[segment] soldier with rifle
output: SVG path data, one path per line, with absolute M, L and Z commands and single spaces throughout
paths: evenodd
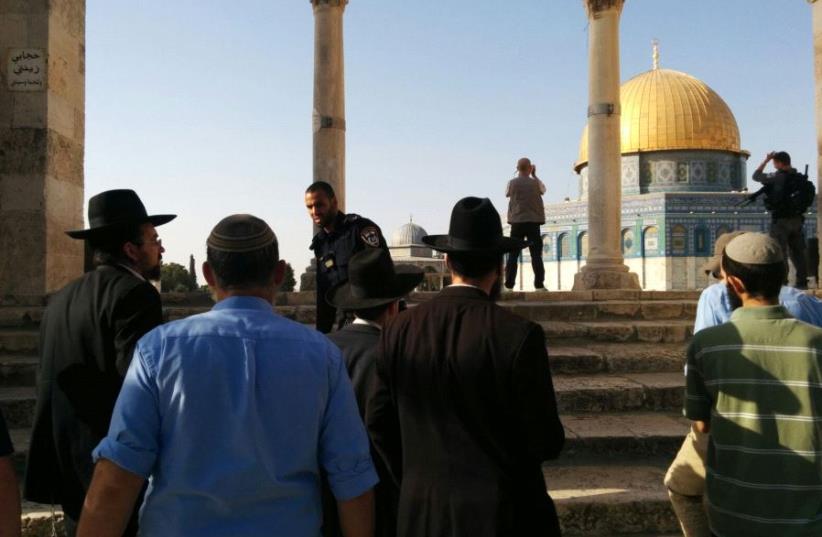
M 813 202 L 816 189 L 808 179 L 807 170 L 802 174 L 792 167 L 790 155 L 785 151 L 769 153 L 753 174 L 753 180 L 764 185 L 761 189 L 747 198 L 744 203 L 746 205 L 753 202 L 761 195 L 765 196 L 765 207 L 771 213 L 772 219 L 770 234 L 780 244 L 786 259 L 789 257 L 794 266 L 796 275 L 795 288 L 807 289 L 807 271 L 806 248 L 804 232 L 804 214 Z M 776 171 L 765 174 L 764 169 L 771 161 Z

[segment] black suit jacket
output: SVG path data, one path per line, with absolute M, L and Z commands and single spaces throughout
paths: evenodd
M 36 502 L 61 504 L 66 514 L 75 520 L 79 517 L 93 471 L 91 452 L 107 433 L 113 409 L 137 341 L 144 334 L 162 322 L 162 308 L 159 294 L 153 286 L 122 267 L 104 265 L 84 275 L 62 289 L 50 299 L 41 323 L 38 398 L 25 478 L 25 498 Z
M 367 424 L 374 445 L 400 484 L 397 537 L 455 537 L 552 536 L 560 534 L 555 508 L 546 491 L 540 463 L 558 456 L 564 441 L 564 431 L 558 416 L 542 327 L 498 307 L 483 291 L 468 287 L 448 287 L 430 301 L 401 314 L 384 330 L 377 366 L 380 385 L 367 407 Z
M 329 339 L 341 349 L 348 373 L 351 378 L 361 417 L 365 416 L 367 403 L 376 389 L 377 385 L 376 363 L 381 333 L 380 329 L 372 326 L 359 324 L 350 324 L 339 330 L 328 335 Z M 398 499 L 398 491 L 385 466 L 374 451 L 372 445 L 372 455 L 380 480 L 375 489 L 375 506 L 376 514 L 375 537 L 394 537 L 396 533 L 396 515 Z M 325 497 L 324 514 L 324 536 L 341 536 L 338 526 L 336 507 L 329 493 Z

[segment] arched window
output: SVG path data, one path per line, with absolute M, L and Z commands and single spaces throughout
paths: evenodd
M 622 238 L 621 242 L 623 255 L 628 256 L 633 255 L 636 250 L 636 244 L 634 230 L 630 228 L 622 229 Z
M 643 233 L 643 255 L 652 255 L 658 253 L 659 247 L 659 232 L 657 226 L 648 226 Z
M 587 232 L 582 232 L 578 235 L 577 250 L 577 255 L 581 258 L 587 258 L 588 252 L 588 236 Z
M 695 228 L 694 235 L 694 246 L 695 254 L 699 256 L 705 256 L 710 255 L 710 248 L 709 229 L 703 226 Z
M 557 255 L 558 259 L 566 259 L 571 257 L 571 248 L 570 235 L 567 233 L 561 233 L 558 238 L 558 242 Z
M 553 258 L 554 252 L 554 246 L 553 239 L 551 234 L 546 234 L 542 236 L 543 242 L 543 256 L 549 258 Z
M 683 224 L 675 224 L 671 230 L 671 254 L 681 256 L 687 254 L 687 230 Z

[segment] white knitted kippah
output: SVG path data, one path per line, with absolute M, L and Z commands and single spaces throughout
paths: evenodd
M 761 233 L 748 232 L 741 235 L 735 238 L 729 242 L 725 249 L 726 255 L 732 260 L 739 263 L 753 265 L 775 264 L 784 261 L 784 256 L 781 248 L 777 241 L 768 235 Z
M 263 220 L 249 214 L 235 214 L 225 218 L 216 225 L 207 239 L 207 247 L 219 251 L 235 253 L 243 253 L 258 250 L 277 243 L 277 239 L 273 231 Z

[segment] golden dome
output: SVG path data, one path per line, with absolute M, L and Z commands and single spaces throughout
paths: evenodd
M 701 81 L 685 73 L 667 69 L 654 68 L 631 79 L 621 86 L 621 154 L 649 151 L 672 150 L 711 150 L 728 151 L 748 155 L 740 147 L 739 129 L 731 110 L 718 94 Z M 588 161 L 588 138 L 586 125 L 580 144 L 579 158 L 573 168 L 578 172 Z

